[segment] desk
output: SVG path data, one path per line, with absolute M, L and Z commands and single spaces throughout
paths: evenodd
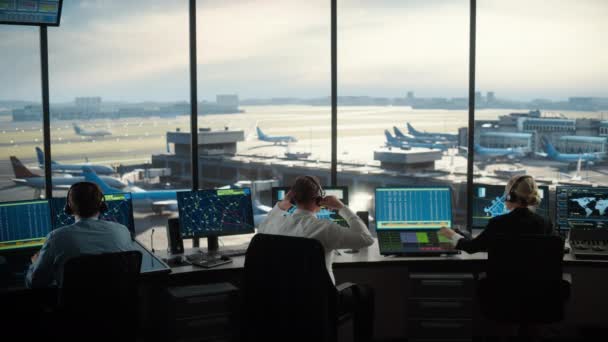
M 376 292 L 376 312 L 375 329 L 376 339 L 397 339 L 407 337 L 406 324 L 408 314 L 406 305 L 411 273 L 466 273 L 475 275 L 484 270 L 487 254 L 483 253 L 469 254 L 463 253 L 455 255 L 436 257 L 387 257 L 380 255 L 377 242 L 373 245 L 354 254 L 348 254 L 343 251 L 333 257 L 333 267 L 337 283 L 349 281 L 370 285 Z M 604 276 L 604 268 L 608 268 L 608 260 L 578 260 L 570 253 L 564 256 L 564 272 L 571 274 L 573 279 L 571 299 L 566 309 L 566 320 L 558 326 L 559 331 L 569 335 L 575 327 L 590 325 L 608 326 L 608 290 L 608 276 Z M 186 265 L 173 267 L 169 279 L 169 284 L 178 285 L 227 281 L 239 286 L 245 257 L 233 257 L 233 263 L 209 269 Z M 169 254 L 159 251 L 158 256 L 166 258 Z M 193 254 L 195 249 L 187 249 L 186 254 Z

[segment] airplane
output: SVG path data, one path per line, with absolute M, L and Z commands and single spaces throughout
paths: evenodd
M 277 142 L 279 144 L 284 143 L 297 142 L 296 138 L 292 136 L 270 136 L 263 133 L 261 129 L 257 126 L 256 127 L 257 134 L 259 140 L 269 142 L 273 142 L 276 146 Z
M 98 184 L 104 194 L 109 194 L 123 192 L 131 192 L 133 210 L 142 212 L 151 211 L 158 215 L 162 215 L 164 210 L 176 212 L 178 210 L 177 197 L 176 193 L 179 191 L 187 191 L 191 189 L 161 190 L 147 190 L 131 185 L 125 190 L 121 190 L 111 187 L 107 184 L 87 166 L 83 166 L 83 173 L 86 180 Z M 269 212 L 272 208 L 260 204 L 259 202 L 255 201 L 253 206 L 254 220 L 255 227 L 264 220 Z
M 409 122 L 407 123 L 408 133 L 417 138 L 429 138 L 439 140 L 445 140 L 454 141 L 458 140 L 458 135 L 456 134 L 441 133 L 423 132 L 417 131 Z
M 595 162 L 601 161 L 602 159 L 599 153 L 562 153 L 558 152 L 552 144 L 544 136 L 542 140 L 544 145 L 546 154 L 549 159 L 556 161 L 570 164 L 579 162 L 579 160 L 586 163 L 591 165 Z
M 78 125 L 74 123 L 73 126 L 74 130 L 76 134 L 81 136 L 96 137 L 97 137 L 109 136 L 113 134 L 110 131 L 106 130 L 87 130 L 82 128 Z
M 399 129 L 395 126 L 393 126 L 393 130 L 395 134 L 395 138 L 399 140 L 406 141 L 415 142 L 419 142 L 431 144 L 439 144 L 447 146 L 446 147 L 450 144 L 446 145 L 444 145 L 448 142 L 440 138 L 438 142 L 437 139 L 423 138 L 421 138 L 415 137 L 410 134 L 405 134 Z
M 442 144 L 430 143 L 420 142 L 413 139 L 411 141 L 405 140 L 401 140 L 397 138 L 392 136 L 388 130 L 384 131 L 387 140 L 386 145 L 392 147 L 404 148 L 406 149 L 412 147 L 419 147 L 433 149 L 438 149 L 443 151 L 447 151 L 447 146 Z
M 103 165 L 81 164 L 61 164 L 55 161 L 51 161 L 51 168 L 52 172 L 61 173 L 78 174 L 82 174 L 82 166 L 87 166 L 91 168 L 94 173 L 101 175 L 111 175 L 115 173 L 115 171 L 111 167 Z M 38 147 L 35 148 L 40 169 L 44 169 L 44 152 Z
M 526 153 L 522 148 L 493 148 L 483 147 L 479 144 L 475 144 L 474 149 L 475 155 L 483 158 L 494 159 L 500 158 L 517 159 L 525 157 Z M 462 147 L 460 148 L 467 149 Z
M 45 187 L 45 177 L 32 173 L 16 156 L 11 156 L 10 158 L 15 177 L 16 178 L 11 179 L 17 186 L 26 186 L 35 189 L 37 197 L 40 197 L 40 193 Z M 86 177 L 80 176 L 68 176 L 64 177 L 51 177 L 53 189 L 60 190 L 68 190 L 70 186 L 78 182 L 86 181 Z M 97 183 L 101 188 L 101 184 L 109 184 L 116 189 L 124 189 L 127 185 L 115 178 L 106 176 L 102 176 Z

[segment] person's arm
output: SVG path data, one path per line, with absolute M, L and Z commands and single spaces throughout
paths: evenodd
M 286 195 L 284 199 L 278 202 L 275 205 L 267 215 L 267 216 L 264 220 L 257 228 L 258 233 L 263 233 L 267 230 L 265 229 L 274 223 L 273 222 L 276 218 L 284 216 L 292 205 L 291 200 L 292 194 L 290 190 Z
M 53 263 L 55 258 L 54 247 L 54 240 L 50 232 L 45 242 L 39 252 L 32 256 L 32 263 L 29 268 L 25 280 L 27 288 L 42 288 L 50 286 L 53 281 Z
M 337 210 L 339 215 L 345 219 L 348 224 L 349 228 L 342 227 L 338 224 L 331 222 L 325 231 L 326 233 L 325 239 L 328 246 L 333 249 L 344 249 L 346 248 L 357 249 L 369 246 L 373 244 L 374 240 L 365 224 L 355 213 L 336 198 L 332 196 L 328 196 L 320 203 L 330 209 Z

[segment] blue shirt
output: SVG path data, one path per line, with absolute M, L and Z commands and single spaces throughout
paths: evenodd
M 85 254 L 96 254 L 136 250 L 128 228 L 118 223 L 100 220 L 96 218 L 84 218 L 71 225 L 54 230 L 49 233 L 36 261 L 30 266 L 25 281 L 28 288 L 40 288 L 52 286 L 61 286 L 60 282 L 63 277 L 64 265 L 68 259 Z

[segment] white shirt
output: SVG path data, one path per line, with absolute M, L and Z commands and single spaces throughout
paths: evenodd
M 325 249 L 325 259 L 327 270 L 333 282 L 335 283 L 332 267 L 333 250 L 338 249 L 358 249 L 372 245 L 374 241 L 368 229 L 360 218 L 351 210 L 345 206 L 339 210 L 338 214 L 347 221 L 349 227 L 347 228 L 328 220 L 317 218 L 314 213 L 309 211 L 298 209 L 291 215 L 285 211 L 279 208 L 277 203 L 270 212 L 265 220 L 258 228 L 258 233 L 310 238 L 313 238 L 319 241 Z

